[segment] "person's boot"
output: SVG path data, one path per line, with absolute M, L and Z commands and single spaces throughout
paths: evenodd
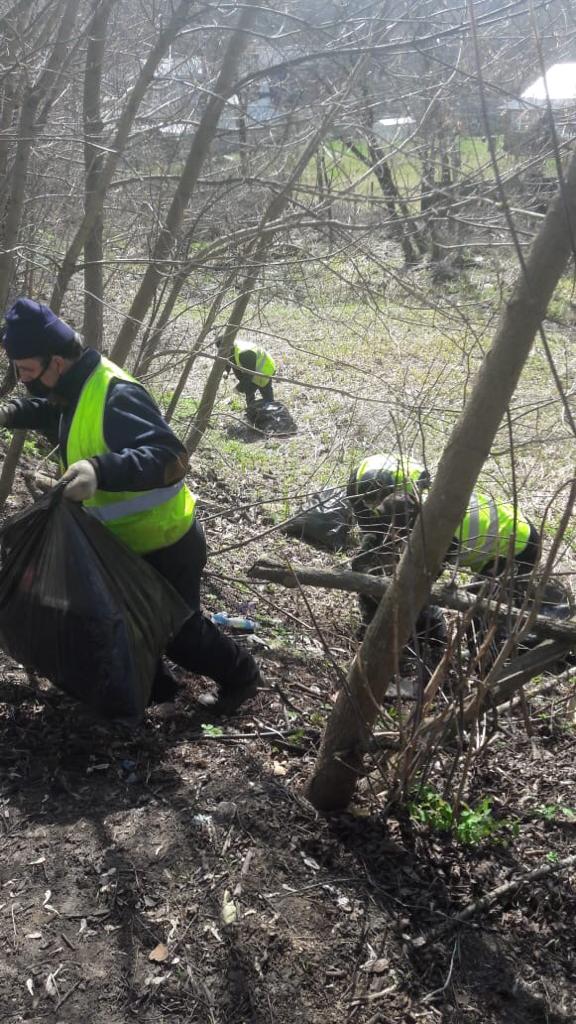
M 182 685 L 176 676 L 168 666 L 164 660 L 160 660 L 157 666 L 151 693 L 149 700 L 149 705 L 153 705 L 169 703 L 174 701 L 178 691 Z
M 199 695 L 197 701 L 204 709 L 216 716 L 231 716 L 247 701 L 255 696 L 261 683 L 260 673 L 258 672 L 252 678 L 229 687 L 218 686 L 216 693 L 208 691 Z

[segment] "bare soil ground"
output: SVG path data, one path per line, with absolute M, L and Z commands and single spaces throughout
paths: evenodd
M 194 468 L 194 482 L 203 499 L 202 513 L 213 554 L 204 592 L 207 608 L 249 613 L 258 619 L 265 687 L 252 704 L 218 730 L 204 729 L 193 700 L 200 681 L 189 676 L 174 708 L 151 710 L 139 731 L 129 734 L 95 721 L 47 684 L 35 685 L 16 664 L 0 654 L 0 1005 L 4 1024 L 125 1024 L 130 1021 L 178 1024 L 503 1024 L 571 1024 L 576 1018 L 575 868 L 556 870 L 557 862 L 572 853 L 576 814 L 576 732 L 566 706 L 571 687 L 561 680 L 543 680 L 543 692 L 529 702 L 530 737 L 521 712 L 509 711 L 470 780 L 466 795 L 470 805 L 489 795 L 496 819 L 517 821 L 517 836 L 466 847 L 399 812 L 384 814 L 364 799 L 350 814 L 323 818 L 302 797 L 341 670 L 355 647 L 356 610 L 347 596 L 317 592 L 303 595 L 247 584 L 243 570 L 259 556 L 329 565 L 341 560 L 267 531 L 298 503 L 293 495 L 346 477 L 354 447 L 381 447 L 386 425 L 384 406 L 360 405 L 354 427 L 348 398 L 293 388 L 290 403 L 302 430 L 297 438 L 267 443 L 242 441 L 241 412 L 226 398 Z M 503 884 L 543 865 L 550 874 L 516 887 L 459 925 L 454 916 Z M 345 352 L 330 352 L 342 362 L 328 379 L 307 360 L 310 381 L 359 388 Z M 538 421 L 542 448 L 519 454 L 521 489 L 555 440 Z M 398 361 L 393 370 L 394 402 L 415 382 Z M 302 354 L 285 351 L 287 375 L 303 376 Z M 440 439 L 457 409 L 431 414 Z M 20 477 L 8 513 L 30 500 Z M 546 503 L 541 478 L 532 482 L 536 505 Z M 427 371 L 417 386 L 434 391 L 434 375 Z M 437 355 L 438 380 L 452 356 Z M 440 788 L 450 752 L 433 779 Z M 392 381 L 385 366 L 377 388 Z M 275 505 L 254 504 L 274 495 Z M 248 548 L 233 545 L 253 537 Z M 502 464 L 491 463 L 495 479 Z
M 189 679 L 173 710 L 153 709 L 138 733 L 128 734 L 94 721 L 49 685 L 33 686 L 20 668 L 2 657 L 0 720 L 0 930 L 3 967 L 0 998 L 5 1024 L 25 1022 L 123 1024 L 127 1021 L 238 1024 L 461 1022 L 569 1023 L 575 1019 L 574 869 L 518 888 L 459 927 L 449 925 L 455 914 L 508 880 L 572 852 L 576 813 L 576 734 L 566 721 L 562 683 L 531 708 L 534 735 L 528 739 L 521 716 L 508 715 L 485 761 L 474 772 L 468 800 L 491 795 L 496 817 L 518 819 L 518 836 L 510 843 L 465 847 L 402 816 L 357 807 L 356 813 L 322 819 L 302 798 L 303 785 L 313 764 L 323 718 L 335 688 L 335 674 L 318 641 L 289 618 L 302 612 L 293 595 L 275 593 L 277 631 L 259 603 L 270 646 L 263 659 L 267 686 L 243 714 L 225 723 L 221 736 L 204 733 L 192 699 L 199 680 Z M 339 664 L 345 665 L 351 640 L 336 600 L 315 597 L 315 608 Z M 206 595 L 210 607 L 229 607 L 237 592 L 232 583 L 212 580 Z M 441 924 L 449 927 L 435 940 L 432 934 Z

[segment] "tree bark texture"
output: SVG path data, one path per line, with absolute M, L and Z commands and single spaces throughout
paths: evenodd
M 27 432 L 22 430 L 15 430 L 5 456 L 0 475 L 0 509 L 3 508 L 8 498 L 12 492 L 14 480 L 19 460 L 23 450 L 25 441 L 27 436 Z

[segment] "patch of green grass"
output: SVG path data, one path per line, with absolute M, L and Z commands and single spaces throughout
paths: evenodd
M 354 192 L 360 196 L 381 194 L 380 184 L 368 166 L 339 139 L 325 141 L 323 149 L 326 170 L 331 187 L 335 190 L 342 190 L 354 185 Z M 413 213 L 418 212 L 415 197 L 420 192 L 422 173 L 422 162 L 409 141 L 399 149 L 397 145 L 379 139 L 379 146 L 387 156 L 397 188 L 409 206 L 414 203 Z M 472 175 L 479 180 L 494 181 L 494 175 L 488 142 L 480 136 L 462 136 L 455 142 L 454 147 L 458 152 L 460 164 L 460 175 L 464 179 Z M 513 169 L 515 160 L 503 147 L 503 136 L 497 135 L 494 140 L 496 155 L 500 172 L 504 174 Z M 317 170 L 316 159 L 312 159 L 303 176 L 306 184 L 312 185 L 316 183 Z M 354 141 L 355 149 L 362 155 L 367 156 L 367 144 L 359 139 Z
M 295 745 L 299 745 L 305 740 L 306 736 L 305 730 L 302 728 L 298 728 L 286 735 L 287 740 Z
M 548 307 L 548 316 L 560 320 L 573 317 L 573 310 L 572 305 L 576 299 L 576 289 L 572 277 L 562 277 L 558 283 Z
M 268 447 L 248 443 L 228 437 L 224 434 L 218 431 L 217 450 L 229 459 L 233 460 L 237 468 L 243 472 L 249 472 L 257 470 L 268 470 L 273 459 L 273 454 Z
M 177 420 L 190 420 L 196 413 L 199 404 L 199 400 L 188 396 L 180 397 L 174 413 L 174 418 Z M 166 401 L 166 405 L 171 399 L 171 395 L 169 395 Z

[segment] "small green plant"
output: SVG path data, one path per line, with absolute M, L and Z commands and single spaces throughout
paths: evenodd
M 549 851 L 547 855 L 546 856 L 546 860 L 550 862 L 551 863 L 556 863 L 559 859 L 559 854 L 555 851 Z
M 418 794 L 415 800 L 409 802 L 409 811 L 412 819 L 437 831 L 450 831 L 454 823 L 453 809 L 449 803 L 443 799 L 437 791 L 431 787 L 425 787 Z
M 316 727 L 323 728 L 325 724 L 326 720 L 326 713 L 319 711 L 313 711 L 309 716 L 309 720 L 311 725 Z
M 459 842 L 465 845 L 477 845 L 486 840 L 502 842 L 506 834 L 518 835 L 518 822 L 511 819 L 496 820 L 493 815 L 490 798 L 484 797 L 475 808 L 463 803 L 459 814 L 455 814 L 453 807 L 433 787 L 425 787 L 409 805 L 411 818 L 439 832 L 451 832 Z
M 475 809 L 464 806 L 457 822 L 455 831 L 458 838 L 464 845 L 476 845 L 487 839 L 495 839 L 499 843 L 503 838 L 503 832 L 517 836 L 519 829 L 519 823 L 512 819 L 506 819 L 499 821 L 494 818 L 489 797 L 484 797 Z
M 212 737 L 218 737 L 224 735 L 224 731 L 222 727 L 207 723 L 201 725 L 202 732 L 205 736 Z
M 293 744 L 297 745 L 302 743 L 306 736 L 305 732 L 303 728 L 298 728 L 286 735 L 287 740 Z
M 25 439 L 23 446 L 23 452 L 27 455 L 34 456 L 38 457 L 41 453 L 37 442 L 33 439 Z
M 563 817 L 571 821 L 576 820 L 576 811 L 569 807 L 559 804 L 537 805 L 534 810 L 535 814 L 545 820 L 550 821 Z

